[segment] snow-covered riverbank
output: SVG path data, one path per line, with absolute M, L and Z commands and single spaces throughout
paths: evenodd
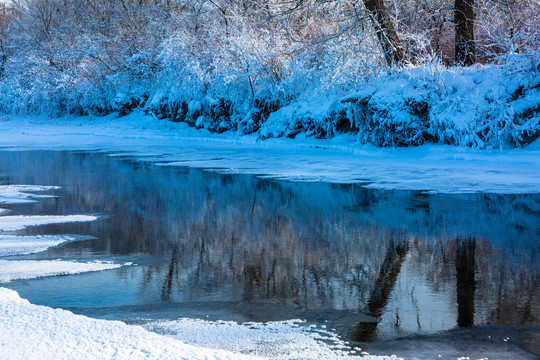
M 56 119 L 11 117 L 6 115 L 0 119 L 0 143 L 3 149 L 54 150 L 75 150 L 121 152 L 168 166 L 187 166 L 211 169 L 222 172 L 255 174 L 267 177 L 296 181 L 316 181 L 342 183 L 361 183 L 370 188 L 389 189 L 420 190 L 441 193 L 463 193 L 478 192 L 501 193 L 536 193 L 540 191 L 540 141 L 536 142 L 522 149 L 500 150 L 478 150 L 465 147 L 432 145 L 409 148 L 378 148 L 368 145 L 359 145 L 353 135 L 343 135 L 327 140 L 321 140 L 303 137 L 260 140 L 254 135 L 245 136 L 229 133 L 219 135 L 191 128 L 184 124 L 155 119 L 139 112 L 122 118 L 109 117 L 76 117 Z

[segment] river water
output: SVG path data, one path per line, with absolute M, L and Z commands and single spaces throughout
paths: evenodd
M 540 353 L 540 194 L 505 195 L 491 194 L 439 195 L 420 192 L 375 190 L 356 185 L 286 182 L 245 175 L 230 175 L 148 162 L 116 154 L 57 151 L 0 151 L 0 184 L 54 185 L 62 188 L 48 192 L 57 196 L 34 203 L 2 206 L 21 214 L 101 214 L 100 221 L 29 227 L 17 234 L 72 234 L 89 236 L 93 239 L 73 242 L 19 259 L 95 259 L 134 263 L 115 270 L 4 283 L 34 304 L 65 308 L 87 316 L 136 322 L 140 319 L 175 319 L 180 317 L 259 322 L 298 319 L 332 328 L 339 336 L 372 352 L 382 354 L 405 339 L 412 345 L 421 339 L 453 342 L 482 340 L 487 346 L 503 346 L 501 339 L 533 359 Z

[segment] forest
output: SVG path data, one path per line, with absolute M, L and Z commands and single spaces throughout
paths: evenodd
M 0 113 L 51 117 L 117 114 L 123 116 L 135 111 L 219 133 L 230 131 L 266 138 L 284 136 L 293 138 L 300 134 L 330 139 L 340 133 L 354 133 L 359 143 L 369 143 L 378 146 L 413 146 L 429 143 L 461 145 L 477 148 L 507 148 L 527 146 L 540 136 L 540 3 L 536 0 L 138 0 L 4 0 L 0 7 Z

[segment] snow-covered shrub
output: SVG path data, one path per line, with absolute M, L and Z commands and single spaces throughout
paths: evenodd
M 138 108 L 158 118 L 184 122 L 192 126 L 218 132 L 233 130 L 243 134 L 256 133 L 262 138 L 284 136 L 293 137 L 300 133 L 318 137 L 331 137 L 341 132 L 355 132 L 359 142 L 385 146 L 414 146 L 429 142 L 484 147 L 523 146 L 538 137 L 540 55 L 538 51 L 540 19 L 533 0 L 493 2 L 478 1 L 476 31 L 482 61 L 492 61 L 498 65 L 443 69 L 452 57 L 453 31 L 448 19 L 452 14 L 447 0 L 413 2 L 402 0 L 385 1 L 414 67 L 388 68 L 361 3 L 333 1 L 273 2 L 241 1 L 147 1 L 25 0 L 11 3 L 9 22 L 0 22 L 0 50 L 2 70 L 0 74 L 0 111 L 57 115 L 69 113 L 101 115 L 116 112 L 120 117 Z

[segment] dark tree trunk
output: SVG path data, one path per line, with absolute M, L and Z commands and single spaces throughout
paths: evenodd
M 459 65 L 468 66 L 474 64 L 476 61 L 474 39 L 474 21 L 475 17 L 474 10 L 474 0 L 455 0 L 454 14 L 455 32 L 455 63 Z
M 384 53 L 385 58 L 388 65 L 392 65 L 401 64 L 407 61 L 404 49 L 400 41 L 385 7 L 383 0 L 364 0 L 365 7 L 372 21 L 380 44 Z
M 474 303 L 476 286 L 475 275 L 475 256 L 476 240 L 474 239 L 457 239 L 456 260 L 457 296 L 457 305 L 458 315 L 457 322 L 459 327 L 472 327 L 474 324 Z
M 391 242 L 386 254 L 378 276 L 375 282 L 374 287 L 367 305 L 367 315 L 377 318 L 377 322 L 360 322 L 355 325 L 351 332 L 351 338 L 356 341 L 366 342 L 374 340 L 376 334 L 378 323 L 389 300 L 390 296 L 400 272 L 402 265 L 409 250 L 409 244 L 406 240 L 401 240 L 396 243 Z

